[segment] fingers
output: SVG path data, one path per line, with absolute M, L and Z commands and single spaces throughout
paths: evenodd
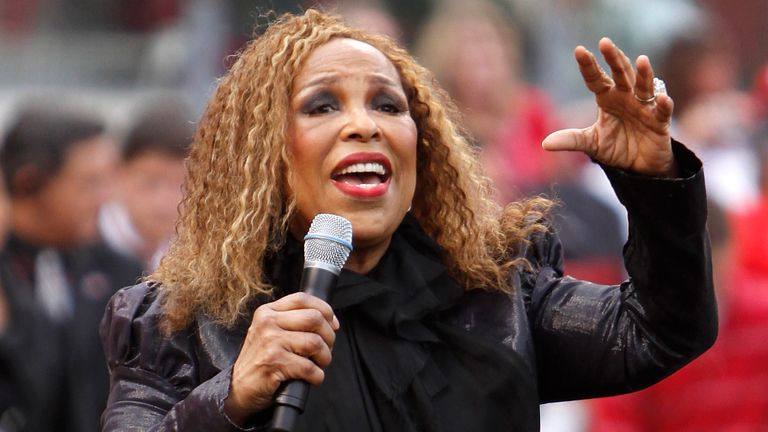
M 270 378 L 272 390 L 281 382 L 290 379 L 301 379 L 314 384 L 322 382 L 324 375 L 321 370 L 329 365 L 332 357 L 331 350 L 335 340 L 335 335 L 329 324 L 320 312 L 314 309 L 301 309 L 289 311 L 275 311 L 267 304 L 257 309 L 243 349 L 240 356 L 250 359 L 251 366 Z
M 668 95 L 664 94 L 658 94 L 655 99 L 656 105 L 655 116 L 656 120 L 662 124 L 669 124 L 673 113 L 674 106 L 674 102 Z
M 648 56 L 642 55 L 636 59 L 637 71 L 637 77 L 634 90 L 637 97 L 642 100 L 652 99 L 654 103 L 649 105 L 655 106 L 654 115 L 655 120 L 662 124 L 668 124 L 671 120 L 674 107 L 673 100 L 664 92 L 656 93 L 654 82 L 654 72 Z
M 302 380 L 307 382 L 312 385 L 320 385 L 324 380 L 324 370 L 314 362 L 309 359 L 297 355 L 293 355 L 294 358 L 289 361 L 285 370 L 285 377 L 281 377 L 281 382 L 293 379 Z
M 635 84 L 635 72 L 629 59 L 609 38 L 602 38 L 599 42 L 599 48 L 611 70 L 613 80 L 617 89 L 627 92 L 632 92 Z
M 324 373 L 321 367 L 311 360 L 298 354 L 285 351 L 274 347 L 265 347 L 263 350 L 263 356 L 262 361 L 270 366 L 268 368 L 263 366 L 259 369 L 265 370 L 267 376 L 264 379 L 269 382 L 270 394 L 274 392 L 281 383 L 290 380 L 303 380 L 314 385 L 318 385 L 322 383 L 324 379 Z M 250 377 L 258 375 L 256 373 L 252 373 Z
M 612 76 L 610 76 L 601 68 L 594 55 L 582 46 L 578 46 L 575 50 L 575 55 L 580 71 L 588 89 L 594 93 L 599 94 L 614 87 L 621 91 L 630 92 L 634 90 L 636 82 L 636 73 L 628 57 L 608 38 L 602 38 L 599 43 L 599 49 L 610 68 Z
M 307 361 L 319 369 L 327 367 L 331 362 L 332 357 L 330 347 L 315 333 L 295 332 L 280 334 L 272 332 L 267 334 L 262 338 L 263 362 L 268 367 L 280 371 L 284 375 L 283 379 L 305 379 L 304 373 L 315 374 L 314 369 L 308 367 L 293 369 L 293 364 L 306 365 Z
M 338 321 L 327 303 L 315 297 L 302 293 L 297 293 L 285 297 L 275 302 L 263 305 L 256 310 L 248 334 L 259 338 L 262 345 L 273 345 L 278 346 L 285 350 L 314 360 L 323 368 L 330 363 L 330 351 L 335 341 L 335 332 L 338 328 Z
M 285 311 L 299 309 L 317 309 L 322 315 L 332 326 L 336 331 L 338 328 L 338 321 L 335 316 L 331 307 L 324 301 L 316 297 L 300 292 L 298 292 L 281 298 L 275 302 L 269 303 L 269 307 L 276 311 Z
M 624 52 L 620 49 L 608 38 L 604 37 L 599 42 L 599 49 L 611 71 L 611 77 L 601 68 L 594 55 L 582 46 L 578 46 L 575 51 L 575 56 L 587 88 L 594 93 L 599 94 L 614 87 L 621 92 L 633 93 L 641 100 L 651 99 L 654 95 L 653 79 L 654 73 L 648 57 L 644 55 L 639 56 L 636 61 L 636 70 Z
M 601 69 L 594 55 L 582 46 L 578 46 L 574 53 L 587 88 L 594 93 L 598 109 L 597 119 L 593 125 L 585 129 L 568 129 L 555 132 L 546 137 L 542 143 L 543 149 L 551 151 L 581 151 L 600 163 L 644 174 L 669 174 L 672 160 L 669 132 L 673 107 L 673 100 L 665 94 L 659 81 L 659 94 L 655 95 L 653 70 L 647 56 L 638 57 L 634 66 L 628 57 L 607 38 L 602 38 L 599 43 L 599 50 L 610 69 L 611 76 Z
M 324 379 L 323 369 L 331 363 L 331 350 L 335 340 L 335 331 L 339 329 L 339 323 L 330 307 L 326 302 L 304 293 L 295 293 L 259 307 L 255 311 L 243 345 L 233 367 L 233 374 L 227 408 L 230 413 L 251 413 L 260 411 L 271 405 L 274 393 L 282 382 L 293 379 L 302 380 L 314 385 L 320 384 Z
M 634 87 L 634 91 L 638 98 L 645 100 L 652 98 L 654 95 L 654 87 L 653 83 L 654 73 L 648 57 L 643 54 L 636 59 L 637 71 L 637 75 Z
M 322 347 L 332 348 L 335 341 L 335 331 L 316 309 L 303 309 L 278 313 L 267 317 L 254 320 L 254 326 L 265 325 L 279 332 L 290 332 L 290 335 L 286 335 L 288 340 L 283 344 L 293 352 L 306 356 L 312 356 L 318 353 Z
M 542 143 L 542 147 L 548 151 L 579 151 L 591 154 L 590 150 L 589 129 L 566 129 L 557 131 L 552 133 L 545 138 Z
M 592 53 L 582 46 L 577 46 L 575 50 L 575 55 L 579 68 L 581 74 L 588 89 L 595 94 L 599 94 L 613 87 L 613 82 L 600 66 Z

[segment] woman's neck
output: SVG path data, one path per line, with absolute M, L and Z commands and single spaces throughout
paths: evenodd
M 374 245 L 355 245 L 353 250 L 345 264 L 344 268 L 361 274 L 366 274 L 372 270 L 379 262 L 385 253 L 391 241 L 389 237 L 386 241 L 378 243 Z

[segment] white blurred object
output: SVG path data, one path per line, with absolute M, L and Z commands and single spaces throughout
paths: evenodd
M 588 413 L 585 403 L 580 401 L 572 401 L 568 402 L 564 402 L 545 404 L 540 406 L 541 420 L 540 432 L 583 432 L 586 430 Z
M 704 167 L 707 195 L 720 205 L 731 211 L 737 211 L 754 202 L 759 195 L 758 180 L 758 165 L 756 157 L 748 146 L 736 146 L 734 147 L 722 147 L 697 150 L 697 154 L 702 160 Z

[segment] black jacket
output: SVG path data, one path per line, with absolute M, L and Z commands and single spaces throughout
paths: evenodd
M 124 258 L 101 243 L 60 252 L 71 289 L 73 305 L 73 317 L 63 322 L 53 322 L 39 305 L 35 295 L 34 262 L 39 248 L 12 236 L 0 254 L 0 276 L 11 314 L 9 326 L 0 336 L 0 416 L 8 415 L 7 424 L 0 420 L 0 425 L 8 428 L 3 430 L 32 432 L 58 430 L 62 431 L 95 432 L 99 430 L 99 420 L 106 403 L 110 378 L 104 368 L 105 361 L 98 333 L 98 327 L 108 301 L 119 288 L 136 283 L 141 276 L 142 269 L 140 263 Z
M 439 252 L 410 216 L 401 225 L 380 265 L 367 276 L 343 271 L 332 304 L 342 324 L 323 386 L 313 388 L 300 430 L 366 431 L 389 430 L 538 430 L 538 403 L 604 396 L 627 392 L 653 384 L 700 354 L 714 342 L 717 326 L 706 228 L 706 200 L 700 161 L 677 142 L 673 145 L 682 178 L 656 179 L 605 168 L 619 198 L 629 212 L 630 231 L 624 254 L 629 279 L 620 285 L 606 286 L 575 280 L 562 274 L 562 248 L 554 232 L 536 237 L 522 252 L 533 265 L 533 271 L 521 271 L 511 278 L 512 295 L 476 290 L 458 290 L 437 257 Z M 248 322 L 228 330 L 201 316 L 186 330 L 164 339 L 157 330 L 161 312 L 157 286 L 141 284 L 114 295 L 100 328 L 111 373 L 110 398 L 103 419 L 104 431 L 237 430 L 222 413 L 232 371 Z M 287 293 L 294 287 L 301 261 L 288 245 L 274 277 Z M 268 411 L 251 419 L 250 426 L 259 431 L 270 419 Z

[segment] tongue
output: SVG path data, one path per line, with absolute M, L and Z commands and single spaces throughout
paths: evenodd
M 351 185 L 370 184 L 378 184 L 382 182 L 378 175 L 374 174 L 362 173 L 356 174 L 345 174 L 338 177 L 337 180 Z

